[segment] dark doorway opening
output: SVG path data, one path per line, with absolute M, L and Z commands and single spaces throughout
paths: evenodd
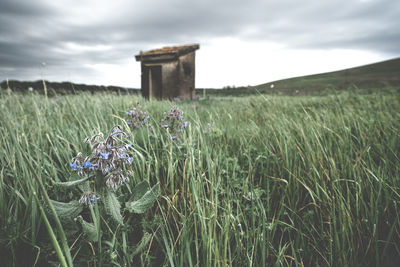
M 149 93 L 149 97 L 153 97 L 161 99 L 163 97 L 162 94 L 162 77 L 161 66 L 149 66 L 148 69 Z

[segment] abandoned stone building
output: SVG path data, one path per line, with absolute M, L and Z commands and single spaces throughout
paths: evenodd
M 198 44 L 192 44 L 194 45 L 189 45 L 169 47 L 143 52 L 135 56 L 137 61 L 141 61 L 141 88 L 143 97 L 147 98 L 168 99 L 173 99 L 177 98 L 182 99 L 193 99 L 195 96 L 195 51 L 200 48 Z

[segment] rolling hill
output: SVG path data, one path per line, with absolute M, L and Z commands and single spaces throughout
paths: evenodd
M 231 88 L 219 90 L 205 90 L 209 93 L 219 95 L 248 95 L 256 93 L 271 93 L 295 95 L 298 94 L 302 95 L 333 91 L 336 90 L 353 90 L 358 89 L 363 90 L 385 88 L 400 88 L 400 58 L 394 59 L 353 68 L 331 72 L 284 79 L 270 82 L 254 86 Z M 199 95 L 203 90 L 198 90 Z
M 381 62 L 348 69 L 325 73 L 285 79 L 254 86 L 250 89 L 256 89 L 262 92 L 303 93 L 316 92 L 327 90 L 370 89 L 375 88 L 396 87 L 400 87 L 400 58 L 393 59 Z M 273 88 L 270 87 L 273 83 Z

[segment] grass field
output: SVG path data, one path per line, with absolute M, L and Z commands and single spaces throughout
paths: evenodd
M 0 99 L 0 257 L 3 266 L 66 266 L 69 257 L 77 266 L 398 266 L 400 256 L 400 90 L 374 91 L 368 93 L 338 92 L 322 96 L 292 96 L 258 95 L 242 97 L 218 97 L 190 102 L 146 101 L 136 96 L 120 96 L 112 94 L 86 94 L 47 98 L 37 95 L 1 94 Z M 116 192 L 124 224 L 119 223 L 106 215 L 104 196 L 92 207 L 84 207 L 81 214 L 85 220 L 96 228 L 98 238 L 92 240 L 82 224 L 60 215 L 61 228 L 49 207 L 47 198 L 61 202 L 77 201 L 81 195 L 78 189 L 57 187 L 57 183 L 80 179 L 69 164 L 79 151 L 89 152 L 89 145 L 82 142 L 84 138 L 102 132 L 106 134 L 117 124 L 123 127 L 133 145 L 134 162 L 129 167 L 133 174 L 128 185 L 122 186 Z M 130 213 L 125 203 L 135 196 L 135 185 L 145 180 L 152 186 L 160 182 L 161 194 L 157 201 L 143 214 Z M 159 125 L 163 115 L 175 105 L 180 108 L 189 124 L 176 141 Z M 134 107 L 137 101 L 150 116 L 151 131 L 145 127 L 135 131 L 125 123 L 126 111 Z M 65 235 L 67 247 L 63 241 Z

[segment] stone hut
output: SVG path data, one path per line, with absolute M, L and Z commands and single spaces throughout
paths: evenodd
M 194 45 L 189 45 L 169 47 L 143 52 L 135 56 L 137 61 L 141 61 L 141 88 L 143 97 L 147 98 L 168 99 L 172 99 L 176 98 L 183 99 L 193 99 L 195 96 L 195 51 L 200 48 L 198 44 L 192 44 Z

